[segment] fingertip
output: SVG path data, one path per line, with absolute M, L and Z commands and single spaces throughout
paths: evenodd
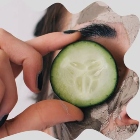
M 34 93 L 38 94 L 40 91 L 40 89 L 38 87 L 38 75 L 40 75 L 35 73 L 33 74 L 34 73 L 29 74 L 31 72 L 27 71 L 29 72 L 25 72 L 23 70 L 23 78 L 26 85 L 29 89 L 30 90 Z M 29 73 L 27 74 L 25 73 Z
M 67 102 L 61 100 L 55 99 L 50 99 L 48 100 L 42 101 L 36 104 L 37 106 L 37 108 L 42 119 L 43 124 L 46 124 L 47 127 L 49 127 L 53 126 L 57 124 L 68 122 L 77 121 L 82 121 L 84 117 L 83 112 L 77 107 Z
M 43 83 L 43 72 L 40 72 L 38 76 L 37 77 L 37 86 L 39 91 L 43 90 L 42 89 Z
M 82 121 L 84 117 L 84 115 L 80 108 L 77 107 L 65 101 L 59 100 L 58 101 L 60 102 L 61 106 L 60 110 L 62 107 L 63 110 L 66 114 L 67 119 L 66 122 L 73 121 Z
M 80 31 L 76 30 L 65 30 L 67 31 L 63 31 L 64 36 L 65 35 L 69 35 L 77 37 L 75 38 L 80 38 L 82 36 Z
M 40 58 L 41 54 L 38 59 L 36 56 L 36 58 L 34 57 L 26 59 L 23 63 L 23 75 L 24 81 L 26 85 L 31 91 L 35 93 L 39 93 L 41 89 L 42 85 L 41 78 L 40 79 L 41 75 L 40 77 L 41 74 L 40 74 L 42 70 L 42 58 L 41 56 Z
M 0 118 L 0 127 L 3 125 L 8 117 L 9 114 L 5 115 Z

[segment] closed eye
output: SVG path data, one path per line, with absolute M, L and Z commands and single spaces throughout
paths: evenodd
M 96 23 L 92 24 L 78 30 L 79 31 L 80 31 L 83 37 L 98 37 L 96 36 L 100 37 L 113 38 L 115 38 L 117 35 L 117 33 L 115 29 L 105 24 L 94 24 Z

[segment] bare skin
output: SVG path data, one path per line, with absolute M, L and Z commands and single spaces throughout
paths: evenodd
M 0 55 L 1 69 L 4 70 L 0 72 L 0 101 L 1 105 L 0 112 L 0 118 L 4 115 L 9 113 L 15 105 L 17 100 L 17 94 L 15 81 L 15 77 L 23 70 L 24 74 L 24 81 L 31 91 L 35 92 L 39 92 L 37 85 L 36 78 L 42 69 L 42 56 L 45 55 L 51 51 L 56 51 L 62 49 L 66 45 L 80 39 L 81 35 L 77 32 L 73 34 L 67 35 L 62 34 L 64 33 L 54 33 L 45 35 L 26 42 L 23 42 L 2 29 L 0 29 Z M 46 100 L 33 105 L 28 108 L 22 113 L 13 119 L 6 121 L 0 129 L 0 138 L 20 132 L 31 130 L 36 130 L 45 131 L 45 129 L 60 123 L 77 120 L 80 121 L 83 119 L 83 114 L 80 109 L 68 103 L 62 101 L 54 100 Z M 118 67 L 120 71 L 119 74 L 121 78 L 118 80 L 120 85 L 123 79 L 124 79 L 126 74 L 128 70 L 125 66 L 123 60 L 124 55 L 130 46 L 127 34 L 123 26 L 119 23 L 111 24 L 113 23 L 106 23 L 110 26 L 116 29 L 118 37 L 114 39 L 98 38 L 100 37 L 90 38 L 90 39 L 99 43 L 103 45 L 111 52 L 115 59 L 117 63 Z M 138 124 L 138 121 L 131 119 L 127 114 L 125 105 L 124 108 L 120 114 L 121 119 L 117 118 L 115 121 L 111 118 L 109 124 L 107 128 L 113 129 L 115 122 L 118 126 L 134 124 Z M 67 13 L 68 15 L 63 31 L 69 29 L 69 23 L 73 16 L 69 13 Z M 84 24 L 79 24 L 70 29 L 78 29 L 84 26 L 90 24 L 88 23 Z M 106 129 L 101 132 L 104 133 L 106 132 Z M 49 117 L 54 115 L 54 118 Z M 11 102 L 9 104 L 9 97 Z
M 37 87 L 37 83 L 36 78 L 42 69 L 42 56 L 50 52 L 50 51 L 54 51 L 63 47 L 67 44 L 75 41 L 81 37 L 80 33 L 76 33 L 71 35 L 65 35 L 64 33 L 60 32 L 53 33 L 38 37 L 34 39 L 24 42 L 16 38 L 6 31 L 0 28 L 0 60 L 1 66 L 0 64 L 1 69 L 0 74 L 0 118 L 7 114 L 9 114 L 12 109 L 15 105 L 17 100 L 17 93 L 15 81 L 16 76 L 23 70 L 24 76 L 24 80 L 29 89 L 37 93 L 39 90 Z M 24 111 L 16 117 L 10 120 L 6 121 L 0 129 L 0 138 L 2 138 L 16 133 L 25 131 L 30 130 L 38 130 L 42 131 L 46 128 L 55 125 L 59 123 L 71 121 L 76 121 L 74 120 L 80 121 L 83 119 L 83 115 L 82 111 L 78 108 L 68 103 L 63 101 L 53 100 L 45 100 L 47 101 L 42 101 L 35 104 L 31 106 Z M 54 40 L 55 38 L 55 42 L 54 44 Z M 57 42 L 57 46 L 55 43 Z
M 117 33 L 117 36 L 114 38 L 96 37 L 91 37 L 87 39 L 90 40 L 91 40 L 96 42 L 104 46 L 106 49 L 110 51 L 113 56 L 115 60 L 119 71 L 119 75 L 118 88 L 120 87 L 127 74 L 129 70 L 125 65 L 124 62 L 124 56 L 128 49 L 129 49 L 130 45 L 129 39 L 125 28 L 124 27 L 122 23 L 111 23 L 107 22 L 109 23 L 105 23 L 106 24 L 115 29 Z M 100 132 L 104 134 L 109 130 L 113 130 L 116 125 L 119 126 L 123 126 L 133 124 L 137 124 L 138 126 L 139 122 L 136 120 L 134 120 L 129 117 L 126 111 L 126 105 L 125 105 L 122 110 L 119 116 L 119 118 L 116 118 L 114 121 L 112 117 L 110 118 L 108 126 L 103 130 Z M 88 22 L 80 24 L 78 24 L 75 26 L 70 29 L 72 30 L 77 30 L 87 26 L 93 23 L 104 23 L 104 22 L 103 21 L 99 21 L 93 20 L 92 22 Z M 73 15 L 68 12 L 67 15 L 68 16 L 64 24 L 65 25 L 63 30 L 66 30 L 71 27 L 70 26 L 69 23 L 74 22 L 72 21 L 76 19 L 73 18 Z M 54 57 L 60 52 L 58 51 L 57 50 Z

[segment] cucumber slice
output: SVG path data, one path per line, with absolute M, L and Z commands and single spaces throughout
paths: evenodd
M 117 69 L 116 64 L 111 54 L 101 45 L 95 42 L 85 40 L 87 41 L 79 41 L 71 44 L 66 47 L 62 50 L 60 52 L 56 57 L 53 62 L 51 68 L 50 81 L 53 89 L 56 94 L 62 99 L 70 103 L 79 107 L 85 107 L 98 104 L 102 102 L 108 98 L 113 92 L 117 84 Z

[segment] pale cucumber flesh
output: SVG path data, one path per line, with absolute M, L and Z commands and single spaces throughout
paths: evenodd
M 93 105 L 98 104 L 102 102 L 110 96 L 113 92 L 116 86 L 117 82 L 117 70 L 115 62 L 111 54 L 102 46 L 101 45 L 91 41 L 79 41 L 69 45 L 60 52 L 54 60 L 51 69 L 51 75 L 50 79 L 52 87 L 55 93 L 62 99 L 75 105 L 80 107 L 84 107 Z

